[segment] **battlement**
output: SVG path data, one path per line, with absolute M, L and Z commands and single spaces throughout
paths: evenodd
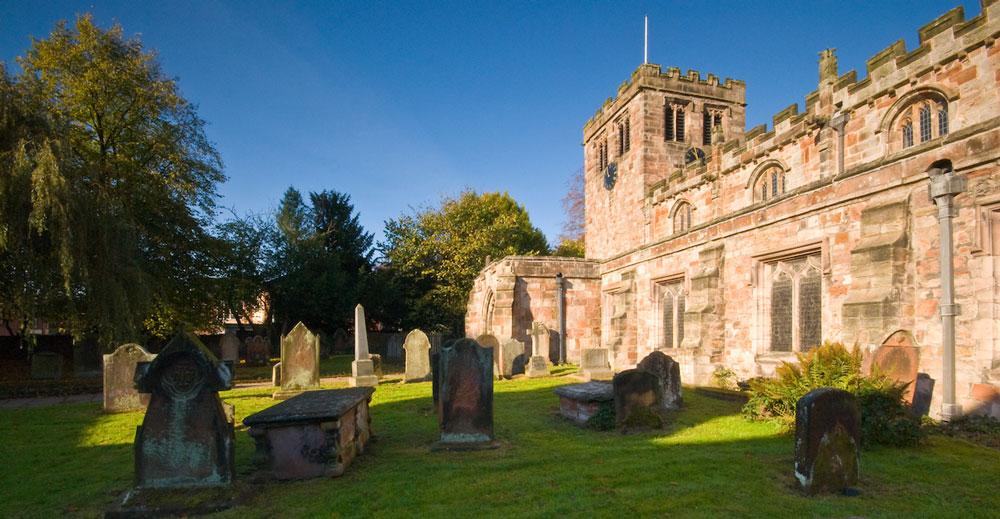
M 669 67 L 664 72 L 659 64 L 642 64 L 634 71 L 629 79 L 620 84 L 614 97 L 609 97 L 589 120 L 584 124 L 584 132 L 587 136 L 595 129 L 601 126 L 641 89 L 646 88 L 681 94 L 695 94 L 703 97 L 714 98 L 726 102 L 736 102 L 745 106 L 745 81 L 727 78 L 721 81 L 717 75 L 709 74 L 703 79 L 699 71 L 691 70 L 682 75 L 679 68 Z
M 729 142 L 723 149 L 722 159 L 725 164 L 739 163 L 743 159 L 751 159 L 769 149 L 787 142 L 790 138 L 823 124 L 833 113 L 823 113 L 820 101 L 822 96 L 827 96 L 829 103 L 826 111 L 849 112 L 906 86 L 910 80 L 965 56 L 980 46 L 991 44 L 1000 37 L 1000 0 L 981 0 L 981 14 L 966 20 L 962 6 L 952 9 L 918 29 L 919 45 L 909 52 L 903 40 L 898 40 L 866 59 L 866 77 L 860 80 L 855 69 L 838 76 L 834 59 L 831 72 L 834 79 L 805 96 L 805 113 L 800 113 L 796 102 L 772 116 L 772 127 L 769 131 L 765 124 L 750 129 L 739 143 Z

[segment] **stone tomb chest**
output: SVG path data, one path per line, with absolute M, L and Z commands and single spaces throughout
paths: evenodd
M 265 475 L 278 479 L 303 479 L 324 476 L 341 476 L 355 457 L 363 452 L 371 436 L 369 405 L 374 389 L 369 386 L 343 389 L 310 391 L 303 393 L 250 416 L 243 420 L 256 444 L 255 465 Z
M 574 384 L 557 387 L 554 391 L 560 399 L 559 413 L 579 425 L 584 425 L 603 407 L 610 409 L 613 405 L 614 397 L 612 384 L 608 382 L 591 381 L 586 383 Z

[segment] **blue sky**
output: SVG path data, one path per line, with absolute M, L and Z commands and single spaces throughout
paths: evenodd
M 864 60 L 900 38 L 911 48 L 917 45 L 917 28 L 957 5 L 964 5 L 967 19 L 980 13 L 978 1 L 654 2 L 252 2 L 18 1 L 0 0 L 0 59 L 9 64 L 29 46 L 31 37 L 46 37 L 56 21 L 90 11 L 105 28 L 116 21 L 156 52 L 166 73 L 178 78 L 184 96 L 198 105 L 209 135 L 223 156 L 229 181 L 220 187 L 221 205 L 242 213 L 271 211 L 289 184 L 303 191 L 333 189 L 350 194 L 366 228 L 380 237 L 385 220 L 469 188 L 479 191 L 506 191 L 527 207 L 533 221 L 553 242 L 558 236 L 563 216 L 560 202 L 571 174 L 582 165 L 582 125 L 642 61 L 643 14 L 650 16 L 650 62 L 747 81 L 748 127 L 770 122 L 771 116 L 793 102 L 803 105 L 805 95 L 816 88 L 818 51 L 835 46 L 842 73 L 854 67 L 864 77 Z

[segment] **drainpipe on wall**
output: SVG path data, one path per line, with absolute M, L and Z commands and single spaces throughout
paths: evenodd
M 840 112 L 830 120 L 830 126 L 838 133 L 837 162 L 837 176 L 843 174 L 844 170 L 844 161 L 845 151 L 844 147 L 845 139 L 845 131 L 844 131 L 846 124 L 849 120 L 849 112 Z
M 565 341 L 566 331 L 565 300 L 565 280 L 561 272 L 556 275 L 556 279 L 558 291 L 557 296 L 557 302 L 559 329 L 559 364 L 566 364 L 566 339 Z
M 955 173 L 949 160 L 934 162 L 927 171 L 930 180 L 929 187 L 929 196 L 937 206 L 940 238 L 940 266 L 941 285 L 940 312 L 942 327 L 943 364 L 942 369 L 943 393 L 941 415 L 943 422 L 961 416 L 962 412 L 961 406 L 956 403 L 955 363 L 955 316 L 959 314 L 959 307 L 954 301 L 953 238 L 952 219 L 957 216 L 957 209 L 954 205 L 954 197 L 966 190 L 966 177 Z

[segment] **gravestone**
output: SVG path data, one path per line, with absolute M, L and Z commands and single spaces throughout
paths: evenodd
M 229 361 L 238 364 L 239 360 L 240 340 L 234 330 L 228 329 L 225 332 L 220 342 L 221 358 L 224 361 Z
M 795 475 L 804 491 L 809 494 L 827 491 L 844 492 L 857 484 L 859 479 L 861 414 L 857 399 L 847 391 L 830 388 L 821 388 L 809 392 L 798 401 L 796 407 L 795 452 Z
M 441 435 L 434 448 L 454 450 L 490 448 L 495 446 L 493 440 L 493 349 L 481 347 L 475 340 L 465 338 L 454 341 L 441 348 L 438 361 L 440 374 L 438 380 L 438 411 Z
M 494 369 L 495 375 L 499 378 L 501 370 L 500 370 L 498 365 L 501 359 L 499 348 L 500 348 L 500 344 L 497 338 L 491 334 L 481 334 L 475 338 L 476 341 L 480 346 L 493 349 L 494 353 L 493 357 L 494 359 Z
M 548 375 L 549 349 L 549 331 L 542 322 L 534 321 L 531 329 L 526 331 L 531 336 L 532 346 L 532 351 L 526 369 L 526 375 L 529 379 Z
M 247 341 L 246 350 L 246 358 L 247 364 L 257 366 L 263 366 L 268 364 L 270 360 L 270 344 L 268 340 L 261 336 L 257 335 Z
M 351 387 L 373 387 L 378 385 L 379 378 L 375 371 L 374 365 L 368 347 L 368 341 L 365 316 L 363 306 L 358 304 L 355 309 L 355 359 L 352 363 L 352 375 L 350 379 L 350 383 Z
M 630 369 L 619 373 L 614 376 L 612 383 L 613 388 L 616 426 L 625 431 L 638 429 L 653 428 L 662 428 L 664 421 L 661 415 L 662 409 L 662 392 L 659 379 L 656 375 L 639 369 Z
M 405 351 L 405 363 L 404 382 L 416 382 L 429 380 L 431 373 L 429 354 L 430 348 L 430 342 L 426 334 L 417 328 L 408 333 L 405 339 L 403 347 Z
M 438 406 L 439 398 L 440 372 L 440 348 L 436 351 L 432 351 L 430 358 L 431 358 L 432 380 L 432 398 L 435 408 L 435 412 L 439 411 Z M 449 347 L 452 341 L 446 341 L 442 347 Z M 440 415 L 438 415 L 438 416 L 440 420 Z
M 612 380 L 614 373 L 608 361 L 608 350 L 605 348 L 587 348 L 582 350 L 581 355 L 581 375 L 586 380 Z
M 105 412 L 121 412 L 145 409 L 149 400 L 149 394 L 140 394 L 135 388 L 135 376 L 137 364 L 141 362 L 152 362 L 157 355 L 149 353 L 138 344 L 126 344 L 119 347 L 112 353 L 103 355 L 103 408 Z
M 912 338 L 908 332 L 901 330 L 892 334 L 876 351 L 870 364 L 896 382 L 908 384 L 903 396 L 904 400 L 912 404 L 915 390 L 915 384 L 919 367 L 919 349 L 914 346 Z
M 927 373 L 918 373 L 914 386 L 914 394 L 910 409 L 911 415 L 918 418 L 929 415 L 935 382 Z
M 54 352 L 34 352 L 31 357 L 31 362 L 30 371 L 32 379 L 41 380 L 49 380 L 62 378 L 63 369 L 63 360 L 62 356 Z
M 137 364 L 136 385 L 140 393 L 150 393 L 150 400 L 142 424 L 137 430 L 134 447 L 136 482 L 138 488 L 174 488 L 199 487 L 230 484 L 234 476 L 234 432 L 232 423 L 228 421 L 217 391 L 232 388 L 232 365 L 218 360 L 194 335 L 179 331 L 152 362 Z
M 679 410 L 682 405 L 682 393 L 679 364 L 669 356 L 660 351 L 653 351 L 648 355 L 637 365 L 637 369 L 649 372 L 658 377 L 662 394 L 661 400 L 662 410 L 667 411 Z
M 497 362 L 499 371 L 498 376 L 509 379 L 515 375 L 525 373 L 526 363 L 524 343 L 510 337 L 500 345 L 499 349 Z
M 86 340 L 84 341 L 74 342 L 72 349 L 73 363 L 73 376 L 76 378 L 90 378 L 102 376 L 102 356 L 98 344 L 92 340 Z
M 371 436 L 369 405 L 374 389 L 369 387 L 310 391 L 291 398 L 246 418 L 243 423 L 249 427 L 248 432 L 255 442 L 254 466 L 266 476 L 283 480 L 342 475 L 355 457 L 363 452 Z
M 303 323 L 299 322 L 288 334 L 281 339 L 281 357 L 279 371 L 279 377 L 280 389 L 272 395 L 276 399 L 285 399 L 296 395 L 304 391 L 319 389 L 320 385 L 319 367 L 320 363 L 320 346 L 318 336 L 309 331 Z
M 351 339 L 347 331 L 339 327 L 333 334 L 331 339 L 333 346 L 334 353 L 346 353 L 352 350 L 352 346 Z
M 272 366 L 272 385 L 275 387 L 281 387 L 281 362 L 279 361 Z

